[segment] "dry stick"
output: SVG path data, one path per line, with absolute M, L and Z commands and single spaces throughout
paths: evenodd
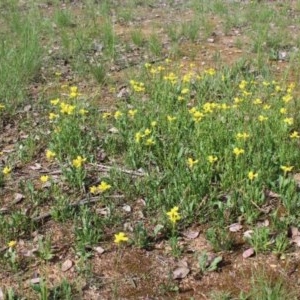
M 74 203 L 72 203 L 71 202 L 70 207 L 74 208 L 87 204 L 91 204 L 99 202 L 101 199 L 101 197 L 99 195 L 98 197 L 86 198 L 80 200 Z M 51 216 L 52 216 L 50 211 L 47 212 L 37 217 L 33 218 L 32 219 L 33 222 L 41 222 L 46 220 L 47 219 L 51 218 Z M 122 195 L 114 195 L 107 198 L 116 198 L 114 199 L 120 198 L 124 198 L 124 196 Z
M 99 167 L 99 171 L 105 171 L 103 172 L 109 171 L 113 169 L 117 170 L 115 171 L 120 171 L 120 172 L 134 176 L 143 176 L 147 175 L 147 173 L 140 171 L 134 171 L 118 167 L 117 168 L 113 166 L 109 166 L 101 164 L 92 164 L 92 163 L 88 165 Z

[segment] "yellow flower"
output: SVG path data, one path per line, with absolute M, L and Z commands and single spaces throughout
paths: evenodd
M 112 116 L 112 113 L 110 112 L 104 112 L 102 116 L 103 119 L 106 119 Z
M 283 120 L 284 122 L 285 123 L 288 125 L 292 125 L 294 121 L 293 118 L 286 118 Z
M 157 125 L 157 121 L 152 121 L 151 124 L 152 127 L 155 127 Z
M 179 208 L 176 206 L 174 207 L 173 207 L 170 211 L 166 213 L 168 216 L 170 221 L 174 224 L 181 219 L 181 217 L 179 213 L 178 212 Z
M 147 70 L 149 68 L 153 65 L 149 63 L 145 63 L 144 66 Z
M 264 122 L 264 121 L 268 120 L 268 117 L 262 116 L 264 115 L 259 115 L 258 119 L 260 122 Z
M 176 119 L 176 117 L 168 115 L 167 118 L 168 121 L 171 122 L 175 121 Z
M 151 130 L 148 128 L 146 128 L 144 132 L 144 136 L 150 135 L 151 134 Z
M 242 155 L 240 154 L 244 154 L 245 150 L 244 152 L 244 149 L 243 149 L 236 147 L 233 149 L 233 153 L 237 156 Z
M 188 93 L 189 91 L 189 89 L 187 88 L 185 88 L 181 90 L 181 94 L 184 95 Z
M 242 90 L 244 90 L 247 84 L 248 84 L 247 81 L 243 80 L 242 80 L 239 85 L 239 88 Z
M 137 143 L 141 142 L 140 141 L 144 136 L 142 133 L 138 132 L 135 134 L 135 142 Z
M 288 95 L 283 96 L 283 99 L 282 97 L 283 102 L 287 103 L 291 101 L 293 98 L 290 94 L 286 94 Z
M 40 180 L 42 183 L 46 183 L 48 181 L 49 177 L 50 176 L 44 175 L 43 174 L 40 178 Z
M 11 167 L 5 166 L 3 170 L 2 169 L 2 173 L 5 175 L 8 175 L 11 171 L 13 169 L 9 168 Z
M 300 137 L 298 132 L 297 131 L 293 131 L 290 135 L 290 138 L 294 139 L 298 139 Z
M 82 108 L 82 109 L 79 110 L 79 114 L 84 115 L 88 113 L 88 110 L 86 110 Z
M 264 110 L 269 110 L 271 107 L 271 105 L 265 104 L 263 107 Z
M 5 108 L 5 105 L 0 103 L 0 110 Z
M 119 233 L 114 235 L 115 237 L 114 242 L 117 244 L 119 244 L 123 242 L 127 242 L 128 241 L 128 237 L 126 236 L 124 232 L 119 232 Z
M 253 104 L 257 105 L 262 104 L 262 100 L 258 98 L 254 100 L 253 103 Z
M 242 133 L 237 133 L 236 135 L 236 139 L 241 139 L 245 140 L 249 138 L 250 136 L 248 133 L 244 132 Z
M 71 115 L 75 109 L 75 107 L 76 106 L 72 105 L 62 102 L 60 105 L 61 110 L 59 111 L 62 113 L 66 114 Z
M 61 72 L 55 72 L 55 76 L 59 77 L 63 74 Z
M 253 173 L 255 172 L 251 171 L 248 173 L 248 179 L 252 181 L 253 180 L 258 177 L 258 173 Z
M 285 108 L 281 108 L 280 111 L 281 114 L 287 114 L 287 109 Z
M 187 161 L 187 163 L 188 167 L 192 169 L 194 166 L 196 164 L 200 161 L 198 160 L 193 160 L 192 158 L 188 158 Z
M 93 194 L 97 194 L 98 192 L 98 188 L 95 186 L 91 186 L 90 189 L 90 193 Z
M 71 98 L 75 98 L 81 94 L 78 92 L 78 87 L 76 86 L 71 86 L 70 89 L 69 97 Z
M 80 156 L 76 156 L 78 157 L 75 159 L 73 159 L 72 163 L 75 168 L 79 168 L 82 167 L 83 164 L 86 160 L 87 159 Z
M 13 248 L 17 245 L 17 241 L 11 240 L 13 241 L 11 241 L 7 244 L 9 248 Z
M 215 69 L 211 68 L 210 68 L 206 70 L 205 69 L 204 73 L 212 76 L 216 73 Z
M 46 158 L 49 160 L 53 159 L 56 155 L 55 152 L 54 152 L 50 150 L 46 150 Z
M 201 112 L 196 110 L 193 114 L 193 121 L 197 123 L 199 123 L 202 119 L 204 116 L 205 115 Z
M 137 110 L 137 109 L 132 110 L 134 109 L 130 109 L 128 112 L 128 114 L 130 118 L 134 118 L 135 114 L 136 116 Z
M 237 104 L 241 103 L 245 100 L 237 97 L 234 98 L 234 103 Z
M 282 166 L 280 167 L 283 171 L 285 176 L 288 172 L 291 172 L 294 167 L 295 166 Z
M 110 189 L 111 187 L 111 185 L 110 185 L 104 181 L 100 181 L 102 182 L 98 185 L 98 188 L 100 192 L 104 192 Z
M 55 106 L 60 102 L 60 99 L 59 98 L 55 98 L 57 99 L 50 100 L 50 103 Z
M 150 146 L 155 144 L 155 141 L 154 143 L 153 138 L 150 138 L 145 141 L 145 145 Z
M 210 163 L 213 163 L 217 161 L 218 159 L 218 157 L 217 156 L 209 155 L 208 158 L 207 158 Z
M 55 119 L 59 117 L 59 115 L 51 112 L 50 114 L 49 112 L 49 120 L 51 120 Z
M 120 118 L 123 114 L 122 112 L 118 111 L 117 111 L 114 113 L 114 117 L 116 120 Z

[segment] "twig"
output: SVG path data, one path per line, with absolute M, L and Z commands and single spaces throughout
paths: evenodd
M 119 167 L 109 166 L 101 164 L 89 164 L 92 166 L 98 167 L 100 172 L 101 171 L 106 172 L 111 170 L 114 169 L 117 171 L 134 176 L 143 176 L 147 175 L 147 173 L 140 171 L 135 171 L 122 168 Z

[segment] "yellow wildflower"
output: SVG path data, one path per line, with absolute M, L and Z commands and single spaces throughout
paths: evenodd
M 111 185 L 110 185 L 104 181 L 100 181 L 102 182 L 98 185 L 98 189 L 100 192 L 104 192 L 110 189 L 111 187 Z
M 168 121 L 171 122 L 175 121 L 177 118 L 173 116 L 168 115 L 167 118 Z
M 248 179 L 252 181 L 253 180 L 258 177 L 258 173 L 253 173 L 255 172 L 251 171 L 248 173 Z
M 151 124 L 152 127 L 155 127 L 157 125 L 157 121 L 152 121 Z
M 243 80 L 242 80 L 239 85 L 239 88 L 242 90 L 244 90 L 247 84 L 248 84 L 247 81 Z
M 78 157 L 75 159 L 73 159 L 72 164 L 75 168 L 81 168 L 84 163 L 86 160 L 87 159 L 80 156 L 76 156 Z
M 280 111 L 281 114 L 287 114 L 287 109 L 285 108 L 281 108 Z
M 9 175 L 7 174 L 11 173 L 12 169 L 10 167 L 6 166 L 5 166 L 3 170 L 2 169 L 2 173 L 5 175 Z
M 187 161 L 187 163 L 188 167 L 192 169 L 194 166 L 196 164 L 200 161 L 198 160 L 193 160 L 192 158 L 188 158 Z
M 150 135 L 151 134 L 151 130 L 148 128 L 146 128 L 144 132 L 144 136 Z
M 106 119 L 112 116 L 112 113 L 110 112 L 105 112 L 102 114 L 102 118 L 105 119 Z
M 283 166 L 283 164 L 280 168 L 283 170 L 285 176 L 288 172 L 291 172 L 294 167 L 295 166 Z
M 46 183 L 48 181 L 49 177 L 50 176 L 44 175 L 43 174 L 40 178 L 40 180 L 42 183 Z
M 122 112 L 118 111 L 117 111 L 114 113 L 114 117 L 116 120 L 120 118 L 123 114 Z
M 268 120 L 268 117 L 261 115 L 259 115 L 258 119 L 260 122 L 264 122 L 264 121 Z
M 254 100 L 253 103 L 253 104 L 257 105 L 262 104 L 262 100 L 258 98 Z
M 285 123 L 288 125 L 292 125 L 294 122 L 293 118 L 286 118 L 283 120 L 284 122 Z
M 179 208 L 176 206 L 174 207 L 173 207 L 170 211 L 166 213 L 168 216 L 170 221 L 174 224 L 181 219 L 181 217 L 179 213 L 178 212 Z
M 136 116 L 137 110 L 138 109 L 133 109 L 135 110 L 131 109 L 128 111 L 128 115 L 130 118 L 134 118 L 135 114 Z
M 5 105 L 0 103 L 0 110 L 5 108 Z
M 75 107 L 76 106 L 72 105 L 62 102 L 60 105 L 61 110 L 59 111 L 62 113 L 66 114 L 71 115 L 75 109 Z
M 155 144 L 154 140 L 152 139 L 154 138 L 150 138 L 145 141 L 145 145 L 150 146 Z
M 57 99 L 50 100 L 50 103 L 54 106 L 56 106 L 60 101 L 60 99 L 59 98 L 55 98 Z
M 298 132 L 297 131 L 293 131 L 290 135 L 290 138 L 294 139 L 298 139 L 300 136 Z
M 202 119 L 204 115 L 203 113 L 199 111 L 195 111 L 193 114 L 193 121 L 197 123 L 199 123 Z
M 217 156 L 209 155 L 208 158 L 207 158 L 210 163 L 213 163 L 217 161 L 218 159 L 218 157 Z
M 56 155 L 55 152 L 52 151 L 48 149 L 47 151 L 46 149 L 46 158 L 49 160 L 53 159 Z
M 288 103 L 293 99 L 292 95 L 288 94 L 284 96 L 283 96 L 282 100 L 284 101 L 282 102 Z
M 135 134 L 135 142 L 138 143 L 140 142 L 141 138 L 145 137 L 144 136 L 142 133 L 138 132 Z
M 250 136 L 248 133 L 244 132 L 242 133 L 237 133 L 236 135 L 236 139 L 241 139 L 245 140 L 249 138 Z
M 184 95 L 188 93 L 189 91 L 189 89 L 187 88 L 185 88 L 181 90 L 181 94 Z
M 51 120 L 55 119 L 59 117 L 59 115 L 51 112 L 50 114 L 49 112 L 49 120 Z
M 233 153 L 237 156 L 242 155 L 240 154 L 244 154 L 245 150 L 237 147 L 236 146 L 233 150 Z
M 88 113 L 88 110 L 86 110 L 82 108 L 82 109 L 79 110 L 79 114 L 84 115 Z
M 271 105 L 265 104 L 263 107 L 264 110 L 269 110 L 271 107 Z
M 119 244 L 123 242 L 127 242 L 128 241 L 128 237 L 126 236 L 124 232 L 119 232 L 119 233 L 114 235 L 115 237 L 114 242 L 117 244 Z
M 14 248 L 17 244 L 17 241 L 11 240 L 13 241 L 11 241 L 6 245 L 10 248 Z
M 89 188 L 91 194 L 97 194 L 99 190 L 98 189 L 96 186 L 91 186 L 90 189 Z
M 210 68 L 206 70 L 205 69 L 204 73 L 210 75 L 211 76 L 215 75 L 216 71 L 214 70 L 216 69 Z

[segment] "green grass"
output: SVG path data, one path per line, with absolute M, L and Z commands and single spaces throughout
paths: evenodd
M 71 299 L 80 292 L 82 282 L 96 280 L 93 271 L 96 247 L 103 244 L 116 257 L 115 270 L 122 266 L 122 253 L 129 249 L 156 250 L 156 245 L 161 242 L 167 245 L 165 254 L 181 259 L 187 255 L 183 234 L 188 228 L 199 227 L 203 236 L 213 251 L 230 254 L 252 247 L 257 255 L 277 255 L 283 258 L 294 249 L 288 232 L 291 226 L 299 226 L 299 189 L 293 175 L 300 172 L 299 141 L 300 137 L 299 96 L 297 61 L 299 54 L 294 49 L 279 76 L 275 56 L 282 50 L 289 51 L 298 45 L 297 37 L 288 31 L 298 19 L 298 11 L 281 4 L 248 2 L 239 4 L 221 1 L 189 1 L 182 6 L 170 0 L 167 5 L 171 18 L 179 15 L 183 18 L 173 26 L 164 21 L 164 15 L 154 17 L 161 8 L 159 1 L 125 1 L 122 7 L 115 1 L 87 1 L 85 5 L 67 4 L 63 10 L 59 1 L 54 1 L 47 11 L 31 2 L 23 5 L 14 0 L 1 3 L 0 56 L 0 209 L 0 241 L 4 248 L 0 255 L 3 271 L 11 277 L 15 285 L 4 290 L 8 299 L 17 299 L 23 274 L 37 263 L 44 268 L 61 263 L 56 246 L 62 243 L 73 263 L 78 276 L 74 282 L 61 278 L 54 283 L 43 273 L 39 284 L 33 285 L 28 297 L 44 299 Z M 248 293 L 238 295 L 242 299 L 286 299 L 285 285 L 279 280 L 271 281 L 267 278 L 255 277 Z M 217 41 L 238 30 L 241 35 L 232 36 L 232 42 L 245 54 L 229 65 L 223 63 L 223 44 Z M 204 277 L 227 266 L 217 261 L 211 268 L 207 265 L 208 255 L 204 250 L 196 262 Z M 215 54 L 206 55 L 206 38 L 216 33 Z M 229 231 L 230 225 L 237 222 L 243 225 L 242 232 L 252 230 L 247 238 Z M 222 294 L 215 293 L 212 299 L 235 299 L 230 292 Z M 66 229 L 59 243 L 51 230 Z M 35 248 L 31 256 L 24 256 L 19 247 Z M 118 283 L 109 282 L 117 292 L 123 287 Z M 133 52 L 126 37 L 136 46 Z M 180 289 L 171 282 L 173 292 Z M 102 46 L 95 50 L 95 43 Z M 182 59 L 183 52 L 189 55 Z

